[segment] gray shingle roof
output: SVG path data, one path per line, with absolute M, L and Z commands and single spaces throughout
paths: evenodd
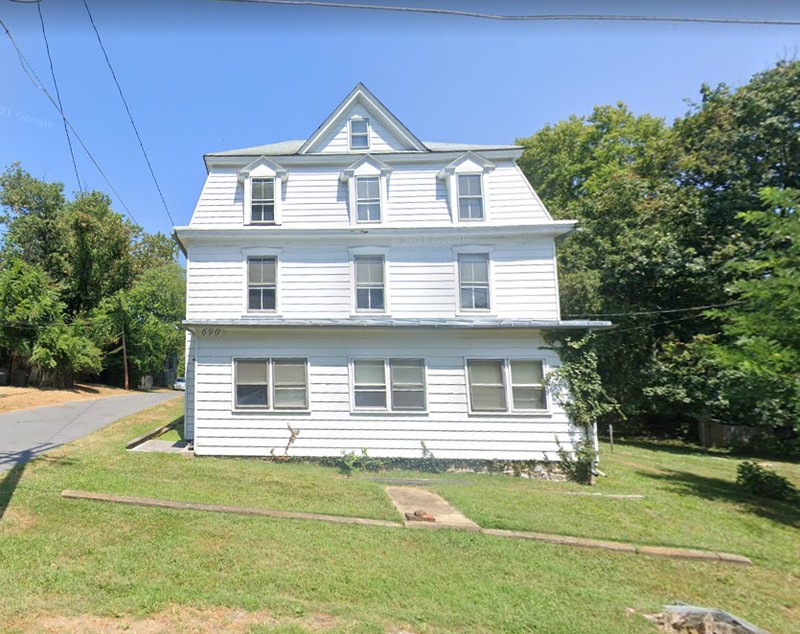
M 205 156 L 283 156 L 296 154 L 306 140 L 289 140 L 275 143 L 210 153 Z M 520 147 L 513 145 L 483 145 L 452 143 L 424 142 L 425 146 L 433 152 L 500 150 Z

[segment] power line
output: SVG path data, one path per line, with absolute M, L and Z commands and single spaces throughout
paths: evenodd
M 664 314 L 703 310 L 728 307 L 738 305 L 745 303 L 744 301 L 735 301 L 731 302 L 699 306 L 671 309 L 615 313 L 594 313 L 564 314 L 568 317 L 613 317 L 636 316 L 656 314 Z
M 35 87 L 44 93 L 56 109 L 58 109 L 69 128 L 94 165 L 109 187 L 116 196 L 128 215 L 135 224 L 141 226 L 135 218 L 119 193 L 113 185 L 75 129 L 58 105 L 31 66 L 23 54 L 5 23 L 0 18 L 0 25 L 11 42 L 16 52 L 23 70 Z
M 153 169 L 151 162 L 143 144 L 143 142 L 136 125 L 126 99 L 111 63 L 104 45 L 86 0 L 83 0 L 83 3 L 96 36 L 104 57 L 115 83 L 133 129 L 158 192 L 169 219 L 174 227 L 175 224 Z
M 685 23 L 772 26 L 800 26 L 800 20 L 780 20 L 741 18 L 715 18 L 668 16 L 629 15 L 575 14 L 534 14 L 530 15 L 496 14 L 427 7 L 409 7 L 361 4 L 316 0 L 217 0 L 217 1 L 256 4 L 299 6 L 362 10 L 433 14 L 500 21 L 592 21 Z
M 70 154 L 79 191 L 82 191 L 82 186 L 67 123 L 64 115 L 63 106 L 57 81 L 50 49 L 45 27 L 42 11 L 40 3 L 37 3 L 37 8 L 46 49 L 51 75 L 55 89 L 59 110 L 61 113 Z

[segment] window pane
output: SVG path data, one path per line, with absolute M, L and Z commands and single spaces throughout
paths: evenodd
M 369 303 L 368 308 L 374 310 L 384 310 L 384 292 L 382 288 L 374 288 L 368 290 L 369 299 Z
M 357 185 L 357 196 L 359 200 L 368 199 L 377 199 L 380 197 L 379 190 L 379 177 L 359 177 L 356 179 Z
M 546 409 L 545 392 L 543 388 L 525 387 L 512 387 L 514 409 L 519 410 L 541 410 Z
M 250 258 L 248 261 L 248 279 L 250 284 L 268 284 L 275 285 L 276 262 L 275 258 Z
M 274 179 L 253 179 L 252 184 L 252 197 L 253 201 L 269 200 L 270 201 L 274 200 Z
M 248 309 L 253 310 L 262 310 L 261 301 L 261 293 L 259 289 L 250 289 L 248 293 Z
M 512 384 L 542 384 L 543 380 L 542 361 L 524 361 L 511 361 Z
M 365 310 L 370 308 L 370 294 L 369 289 L 358 289 L 356 293 L 356 305 L 357 309 L 361 309 Z
M 273 362 L 273 381 L 276 385 L 289 384 L 296 384 L 305 385 L 306 379 L 306 362 L 302 359 L 275 359 Z
M 471 387 L 472 407 L 474 411 L 506 411 L 505 389 L 502 387 Z
M 481 176 L 478 174 L 463 174 L 458 176 L 458 190 L 459 196 L 481 196 Z
M 386 394 L 384 390 L 366 390 L 358 388 L 355 392 L 355 407 L 360 408 L 377 408 L 386 409 Z
M 463 220 L 478 219 L 482 219 L 483 217 L 482 198 L 459 198 L 459 218 Z
M 236 361 L 236 380 L 237 384 L 256 383 L 267 383 L 267 361 Z
M 284 388 L 276 387 L 274 395 L 274 409 L 301 409 L 307 407 L 307 392 L 305 387 L 295 388 Z
M 274 310 L 276 307 L 276 298 L 275 289 L 264 288 L 260 290 L 260 309 L 265 310 Z
M 271 203 L 266 204 L 258 203 L 252 205 L 252 216 L 251 218 L 252 222 L 274 222 L 274 205 Z
M 408 391 L 399 391 L 395 390 L 392 394 L 392 403 L 393 409 L 414 410 L 425 410 L 425 402 L 424 391 L 420 390 Z
M 460 277 L 462 284 L 473 282 L 488 284 L 488 256 L 484 254 L 471 254 L 469 255 L 463 255 L 459 256 Z
M 411 384 L 420 385 L 424 384 L 424 365 L 422 360 L 412 360 L 414 359 L 404 360 L 397 359 L 391 361 L 392 381 L 393 385 L 402 384 Z
M 381 220 L 380 213 L 380 202 L 375 202 L 373 203 L 358 203 L 357 219 L 361 222 L 378 222 Z
M 356 385 L 365 384 L 372 384 L 385 385 L 385 368 L 383 360 L 354 360 L 354 376 Z
M 382 256 L 355 256 L 356 284 L 383 284 L 383 269 L 384 261 Z
M 472 308 L 479 309 L 489 309 L 489 295 L 488 288 L 484 287 L 478 288 L 473 288 L 473 304 Z
M 362 134 L 366 134 L 368 131 L 368 119 L 351 119 L 351 131 L 355 134 L 361 133 Z
M 267 390 L 267 385 L 237 385 L 236 390 L 236 404 L 240 407 L 267 407 L 268 403 Z
M 490 384 L 503 385 L 503 380 L 502 361 L 498 360 L 468 360 L 469 378 L 471 384 Z
M 368 139 L 368 135 L 353 135 L 351 139 L 351 147 L 355 149 L 365 148 L 369 147 Z

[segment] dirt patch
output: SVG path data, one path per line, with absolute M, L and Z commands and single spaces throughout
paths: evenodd
M 162 634 L 166 632 L 180 634 L 247 634 L 254 625 L 266 625 L 295 624 L 310 631 L 324 631 L 338 625 L 334 616 L 323 614 L 310 615 L 300 618 L 277 619 L 269 610 L 249 612 L 245 610 L 221 607 L 213 608 L 197 608 L 182 606 L 171 606 L 160 612 L 144 617 L 121 616 L 111 617 L 84 614 L 77 616 L 40 616 L 15 625 L 22 631 L 31 634 L 114 634 L 118 633 L 135 634 Z
M 30 512 L 12 507 L 5 510 L 0 518 L 0 532 L 9 535 L 19 534 L 29 529 L 35 525 L 36 521 L 34 514 Z
M 0 386 L 0 413 L 6 413 L 11 411 L 32 409 L 41 406 L 58 405 L 63 403 L 130 394 L 131 392 L 118 388 L 101 385 L 89 384 L 76 384 L 73 389 L 56 389 L 29 387 L 25 388 L 8 386 Z

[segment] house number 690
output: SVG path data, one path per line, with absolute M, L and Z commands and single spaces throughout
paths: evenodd
M 224 333 L 221 328 L 202 328 L 200 334 L 203 336 L 207 336 L 216 337 L 220 336 Z

